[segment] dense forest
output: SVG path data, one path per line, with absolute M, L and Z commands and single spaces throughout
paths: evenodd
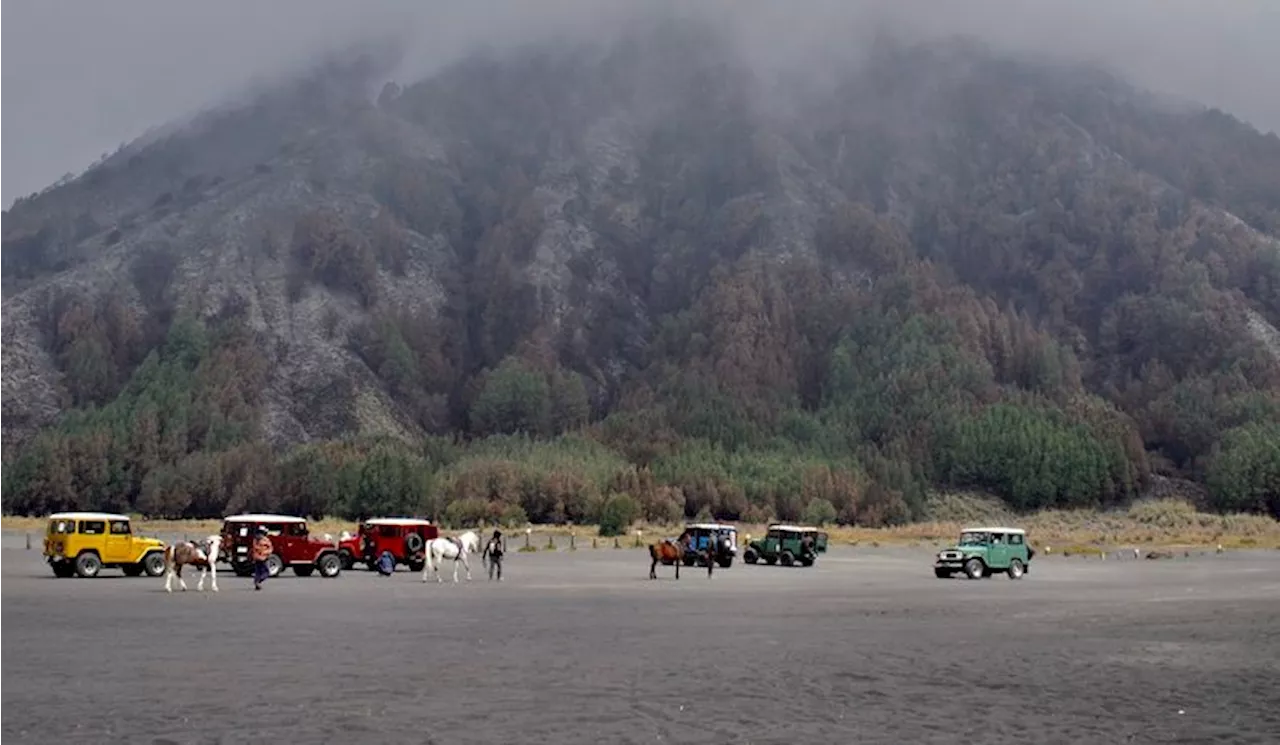
M 674 521 L 685 517 L 885 525 L 919 518 L 932 488 L 986 490 L 1018 509 L 1118 506 L 1143 494 L 1155 473 L 1200 484 L 1208 508 L 1280 513 L 1280 142 L 1220 112 L 1170 108 L 1104 74 L 1004 59 L 965 43 L 924 48 L 886 43 L 826 90 L 774 92 L 703 29 L 656 28 L 603 49 L 525 50 L 518 59 L 477 57 L 367 102 L 344 87 L 357 72 L 323 72 L 188 137 L 159 141 L 108 159 L 72 183 L 19 202 L 4 218 L 5 325 L 22 317 L 51 374 L 57 413 L 39 420 L 6 404 L 6 435 L 31 422 L 27 436 L 4 450 L 4 510 L 12 514 L 95 507 L 169 517 L 207 517 L 247 510 L 323 515 L 423 514 L 450 523 Z M 253 136 L 273 155 L 241 173 L 211 175 L 209 150 Z M 216 256 L 142 226 L 188 225 L 217 198 Z M 204 260 L 233 267 L 232 291 L 192 280 Z M 242 196 L 262 184 L 305 196 L 294 204 Z M 88 282 L 60 280 L 104 257 L 118 268 Z M 283 405 L 310 424 L 305 436 L 290 435 L 276 423 Z M 302 323 L 324 365 L 298 362 Z M 302 128 L 327 132 L 319 151 L 292 137 Z M 373 395 L 392 402 L 392 415 L 369 414 Z M 259 214 L 263 230 L 244 234 L 242 213 Z M 6 376 L 6 400 L 28 391 Z M 327 372 L 320 383 L 299 382 L 318 366 Z

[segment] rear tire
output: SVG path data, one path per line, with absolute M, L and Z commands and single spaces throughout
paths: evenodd
M 1008 577 L 1012 580 L 1017 580 L 1022 578 L 1025 572 L 1025 569 L 1020 559 L 1012 559 L 1007 571 Z
M 788 550 L 784 550 L 781 555 L 781 562 L 783 566 L 793 566 L 795 563 L 795 559 L 794 554 Z
M 406 564 L 411 572 L 421 572 L 425 567 L 425 561 L 411 561 Z
M 144 570 L 142 565 L 139 563 L 137 564 L 126 564 L 121 566 L 121 569 L 125 576 L 130 577 L 140 577 Z
M 726 569 L 731 567 L 733 563 L 733 557 L 729 557 L 724 559 L 716 561 L 720 567 Z
M 232 563 L 232 569 L 235 575 L 239 577 L 250 577 L 253 573 L 253 567 L 252 563 L 246 562 Z
M 758 553 L 753 548 L 748 548 L 744 553 L 743 559 L 749 564 L 756 564 L 759 559 Z
M 951 571 L 946 569 L 935 568 L 935 577 L 941 579 L 949 579 L 951 576 Z
M 100 558 L 97 554 L 91 553 L 82 553 L 77 558 L 75 562 L 75 571 L 81 578 L 93 578 L 99 575 L 102 568 L 102 563 Z
M 57 561 L 50 564 L 55 577 L 60 578 L 71 578 L 75 573 L 75 567 L 70 561 Z
M 339 556 L 335 553 L 328 553 L 321 556 L 317 561 L 315 566 L 318 568 L 321 576 L 327 578 L 332 578 L 338 576 L 341 571 L 341 561 Z
M 141 563 L 142 570 L 150 577 L 159 577 L 163 575 L 165 571 L 165 561 L 163 553 L 155 551 L 145 555 Z

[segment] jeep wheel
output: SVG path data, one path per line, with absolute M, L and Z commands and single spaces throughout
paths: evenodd
M 125 576 L 130 577 L 139 577 L 143 572 L 143 566 L 139 563 L 137 564 L 126 564 L 121 566 L 121 569 Z
M 75 562 L 75 571 L 80 577 L 87 578 L 92 578 L 97 576 L 102 568 L 102 563 L 100 557 L 96 554 L 87 552 L 79 555 Z
M 71 562 L 65 561 L 56 561 L 51 563 L 51 568 L 56 578 L 69 578 L 73 576 L 75 572 L 75 567 Z
M 935 577 L 941 579 L 949 579 L 951 576 L 951 571 L 946 569 L 939 568 L 935 568 Z
M 405 546 L 407 555 L 413 555 L 424 549 L 425 544 L 422 535 L 415 533 L 410 533 L 405 536 Z
M 692 567 L 698 561 L 698 557 L 689 555 L 683 556 L 683 562 L 686 567 Z
M 1016 580 L 1022 578 L 1024 571 L 1023 563 L 1018 559 L 1012 559 L 1007 571 L 1008 577 L 1012 580 Z
M 308 577 L 312 575 L 315 570 L 315 565 L 296 565 L 292 567 L 295 574 L 300 577 Z
M 785 566 L 793 566 L 795 562 L 794 554 L 788 550 L 784 550 L 781 555 L 781 563 Z
M 338 576 L 341 570 L 341 561 L 339 556 L 335 553 L 327 553 L 320 557 L 316 564 L 322 577 L 331 578 Z
M 971 579 L 982 579 L 985 575 L 985 566 L 981 559 L 975 558 L 971 558 L 965 563 L 964 568 L 966 575 Z
M 720 567 L 726 569 L 731 567 L 733 563 L 733 557 L 728 557 L 717 561 Z
M 269 577 L 276 577 L 282 572 L 285 567 L 285 563 L 279 555 L 273 553 L 268 557 L 267 562 Z
M 406 564 L 411 572 L 421 572 L 425 567 L 425 561 L 410 561 Z
M 142 570 L 150 577 L 159 577 L 163 575 L 166 568 L 164 554 L 158 551 L 153 551 L 145 556 L 141 563 Z
M 350 551 L 344 549 L 339 552 L 343 570 L 351 570 L 354 566 L 355 560 Z
M 254 569 L 252 563 L 248 562 L 232 562 L 232 569 L 235 575 L 241 577 L 248 577 L 252 575 Z
M 773 555 L 775 556 L 770 556 L 765 558 L 765 563 L 770 566 L 775 565 L 778 561 L 778 555 Z
M 747 548 L 743 556 L 745 561 L 750 564 L 756 564 L 759 559 L 758 553 L 753 548 Z

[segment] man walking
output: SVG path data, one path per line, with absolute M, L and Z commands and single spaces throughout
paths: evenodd
M 252 559 L 254 563 L 254 591 L 261 590 L 261 586 L 270 576 L 268 560 L 274 550 L 265 527 L 259 527 L 252 548 Z
M 503 541 L 499 530 L 494 530 L 492 537 L 486 544 L 482 554 L 482 562 L 487 558 L 488 562 L 488 571 L 490 580 L 494 580 L 494 572 L 496 566 L 497 574 L 497 580 L 502 582 L 502 559 L 504 552 Z

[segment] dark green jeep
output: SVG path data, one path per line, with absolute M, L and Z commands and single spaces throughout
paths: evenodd
M 785 566 L 799 565 L 808 567 L 814 564 L 819 553 L 825 553 L 827 549 L 828 535 L 814 528 L 775 524 L 770 526 L 764 538 L 751 541 L 744 552 L 743 559 L 751 565 L 763 560 L 765 564 L 773 565 L 780 562 Z
M 957 544 L 938 552 L 935 562 L 935 577 L 947 578 L 958 572 L 964 574 L 971 579 L 990 577 L 993 573 L 1004 573 L 1012 579 L 1020 579 L 1029 569 L 1029 564 L 1034 552 L 1026 541 L 1025 531 L 1017 528 L 989 527 L 967 529 L 963 531 Z

